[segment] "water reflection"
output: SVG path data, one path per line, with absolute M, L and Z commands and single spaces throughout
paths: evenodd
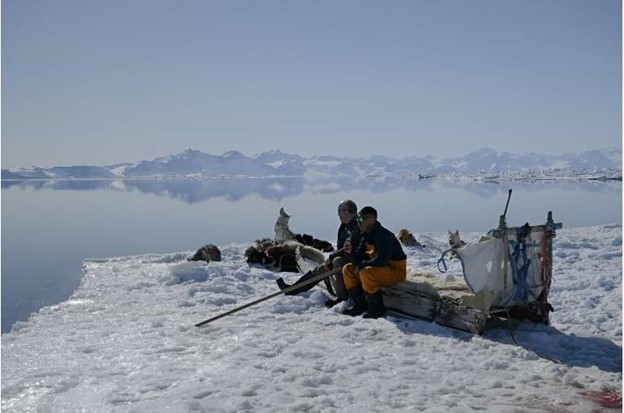
M 214 198 L 221 198 L 231 201 L 237 201 L 251 195 L 257 196 L 265 200 L 278 201 L 305 193 L 320 194 L 337 194 L 355 191 L 369 191 L 375 193 L 383 193 L 398 189 L 411 192 L 431 192 L 435 187 L 449 190 L 458 189 L 483 198 L 501 197 L 511 188 L 534 192 L 555 188 L 568 191 L 604 192 L 621 193 L 621 182 L 569 181 L 556 181 L 479 182 L 458 181 L 443 179 L 408 179 L 397 177 L 380 177 L 354 178 L 348 177 L 326 178 L 312 178 L 294 177 L 292 178 L 233 178 L 211 179 L 140 179 L 106 180 L 46 180 L 2 181 L 2 189 L 19 188 L 25 190 L 39 190 L 43 189 L 81 191 L 109 190 L 127 192 L 137 191 L 144 194 L 151 194 L 178 200 L 191 204 L 202 202 Z

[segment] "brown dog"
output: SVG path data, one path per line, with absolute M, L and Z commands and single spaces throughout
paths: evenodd
M 216 261 L 221 261 L 221 253 L 217 246 L 212 244 L 208 244 L 197 250 L 197 251 L 193 256 L 186 259 L 189 261 L 198 261 L 202 260 L 207 262 Z
M 425 247 L 424 245 L 418 242 L 413 234 L 407 229 L 401 229 L 398 234 L 397 237 L 402 244 L 406 246 Z

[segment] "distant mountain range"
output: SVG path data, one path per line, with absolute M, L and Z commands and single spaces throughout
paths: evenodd
M 105 179 L 157 178 L 172 177 L 179 178 L 228 177 L 274 177 L 297 176 L 313 177 L 336 176 L 377 176 L 428 177 L 454 175 L 498 176 L 511 173 L 540 173 L 556 171 L 566 171 L 573 174 L 618 171 L 621 180 L 622 158 L 622 149 L 615 148 L 557 155 L 547 155 L 532 153 L 519 155 L 506 152 L 500 153 L 488 148 L 483 148 L 461 157 L 436 159 L 430 156 L 393 159 L 385 156 L 375 155 L 365 158 L 355 158 L 332 156 L 303 157 L 274 150 L 248 157 L 236 151 L 230 151 L 220 155 L 214 155 L 191 149 L 174 155 L 132 163 L 126 163 L 107 166 L 60 166 L 48 168 L 35 168 L 2 169 L 2 180 Z

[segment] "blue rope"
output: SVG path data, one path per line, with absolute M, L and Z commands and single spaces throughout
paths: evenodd
M 514 300 L 523 302 L 527 301 L 529 293 L 528 289 L 527 278 L 531 260 L 527 256 L 527 248 L 525 236 L 524 234 L 518 234 L 518 241 L 514 243 L 513 251 L 511 259 L 514 265 L 512 265 L 512 275 L 514 284 L 516 287 L 514 295 Z M 521 268 L 519 265 L 520 257 L 523 261 Z
M 441 256 L 437 263 L 437 267 L 440 273 L 446 273 L 448 269 L 444 259 L 445 255 L 450 252 L 454 250 L 453 249 L 449 249 L 445 251 L 444 251 Z M 440 263 L 442 263 L 444 267 L 444 269 L 443 271 L 440 267 Z

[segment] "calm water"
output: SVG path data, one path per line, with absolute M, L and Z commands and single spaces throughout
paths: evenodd
M 509 226 L 544 223 L 548 209 L 552 210 L 556 221 L 564 223 L 564 228 L 622 222 L 622 182 L 520 183 L 499 185 L 490 183 L 462 184 L 431 180 L 411 181 L 396 179 L 374 180 L 311 180 L 293 178 L 284 179 L 155 180 L 115 181 L 55 181 L 23 183 L 2 181 L 2 333 L 7 332 L 16 320 L 26 320 L 32 311 L 67 299 L 80 283 L 83 259 L 90 258 L 195 250 L 205 244 L 249 243 L 258 238 L 272 236 L 274 222 L 281 205 L 291 214 L 291 229 L 335 242 L 337 225 L 336 206 L 342 199 L 351 198 L 361 207 L 367 204 L 377 207 L 380 222 L 396 233 L 402 227 L 416 232 L 441 232 L 449 229 L 484 232 L 498 225 L 498 217 L 504 209 L 508 188 L 514 189 L 507 216 Z

